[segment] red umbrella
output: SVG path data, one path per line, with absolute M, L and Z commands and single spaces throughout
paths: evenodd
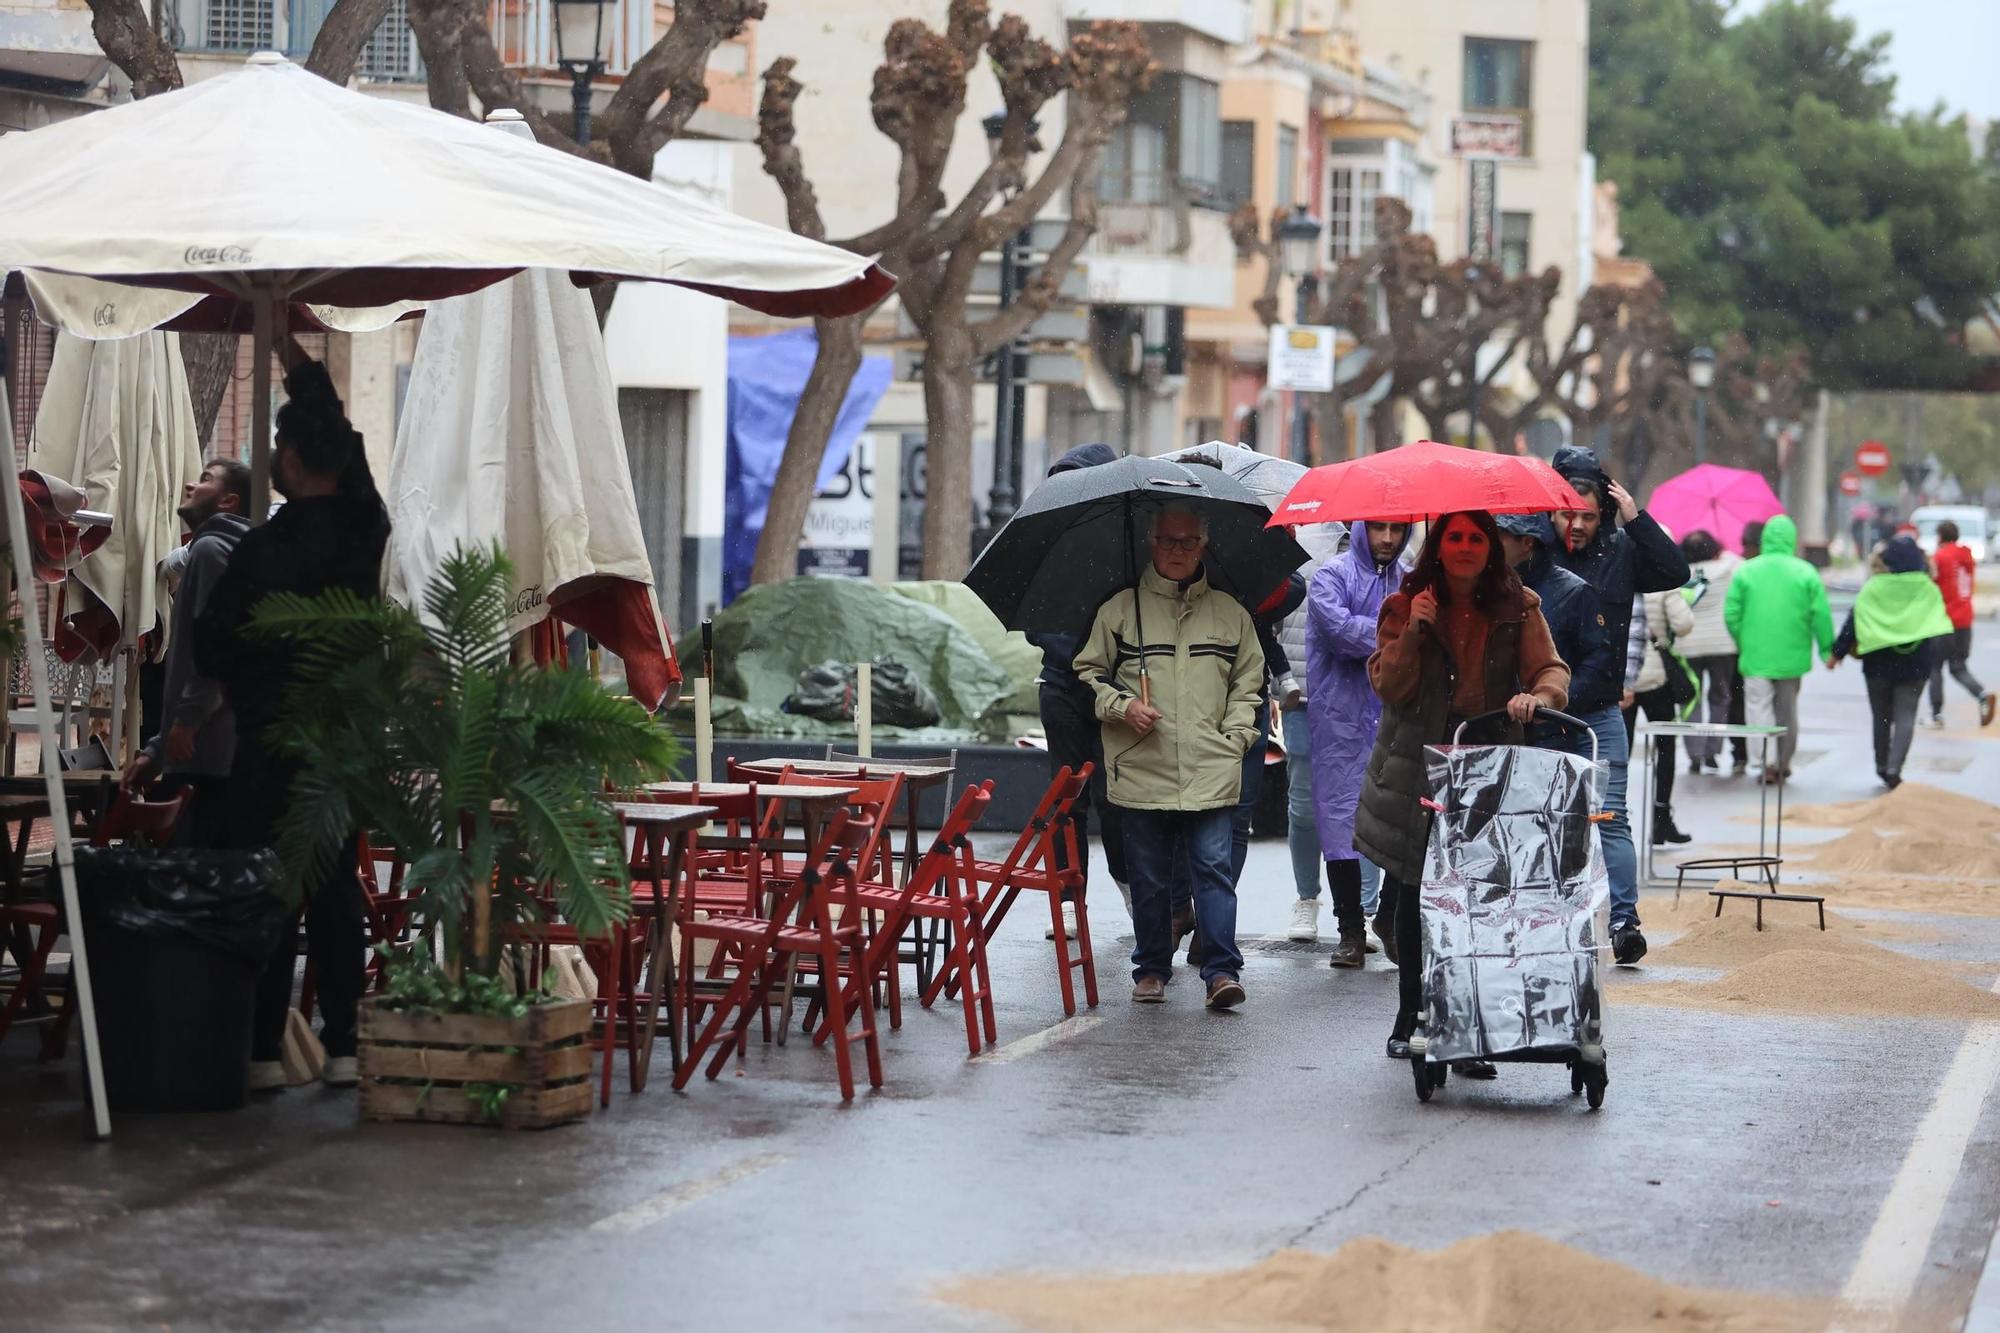
M 49 477 L 36 470 L 22 470 L 18 476 L 28 528 L 28 542 L 36 578 L 45 583 L 61 583 L 73 569 L 105 542 L 109 534 L 109 516 L 84 509 L 85 493 L 62 479 Z
M 1531 456 L 1487 452 L 1422 440 L 1366 457 L 1314 468 L 1299 479 L 1274 512 L 1272 527 L 1329 522 L 1414 522 L 1469 509 L 1492 513 L 1529 513 L 1586 508 L 1586 503 L 1546 462 Z

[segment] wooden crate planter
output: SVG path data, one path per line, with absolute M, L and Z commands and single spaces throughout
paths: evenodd
M 492 1125 L 510 1128 L 543 1128 L 584 1118 L 595 1104 L 590 1076 L 595 1050 L 587 1043 L 592 1027 L 592 1006 L 588 1000 L 565 1000 L 537 1006 L 523 1017 L 396 1011 L 371 998 L 362 1003 L 359 1025 L 360 1104 L 362 1119 Z M 512 1089 L 495 1121 L 466 1090 L 468 1084 L 501 1084 Z

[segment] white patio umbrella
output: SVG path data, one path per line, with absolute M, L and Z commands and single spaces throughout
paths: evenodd
M 0 139 L 0 267 L 83 276 L 247 303 L 256 337 L 252 513 L 266 512 L 270 353 L 287 303 L 366 308 L 464 295 L 530 267 L 568 270 L 579 282 L 614 277 L 672 281 L 785 317 L 849 314 L 871 306 L 894 282 L 868 259 L 768 227 L 602 165 L 426 108 L 356 93 L 310 74 L 273 53 L 258 53 L 238 70 L 192 86 Z
M 587 631 L 624 660 L 629 691 L 650 710 L 658 707 L 678 673 L 657 605 L 608 360 L 591 300 L 563 275 L 535 269 L 467 296 L 437 302 L 428 308 L 400 419 L 385 495 L 393 527 L 385 565 L 385 593 L 406 606 L 421 607 L 426 586 L 456 548 L 499 544 L 514 566 L 517 591 L 511 628 L 518 633 L 541 623 L 552 614 Z M 527 127 L 517 119 L 500 127 L 526 137 Z
M 178 508 L 184 487 L 198 478 L 201 465 L 198 438 L 177 335 L 155 333 L 120 341 L 90 342 L 60 334 L 36 419 L 27 465 L 81 488 L 88 508 L 112 515 L 109 537 L 67 577 L 65 624 L 73 638 L 57 645 L 68 657 L 82 649 L 100 660 L 134 648 L 145 634 L 158 629 L 157 649 L 165 646 L 167 587 L 159 562 L 179 544 Z

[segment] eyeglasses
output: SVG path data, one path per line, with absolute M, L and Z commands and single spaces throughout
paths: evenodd
M 1181 537 L 1174 537 L 1155 534 L 1151 539 L 1154 544 L 1163 550 L 1185 554 L 1198 553 L 1206 539 L 1200 535 Z

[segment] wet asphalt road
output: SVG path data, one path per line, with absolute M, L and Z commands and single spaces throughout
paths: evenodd
M 1064 1028 L 1048 947 L 1025 912 L 1010 920 L 994 953 L 1002 1049 L 968 1063 L 956 1011 L 914 1012 L 886 1044 L 888 1087 L 842 1107 L 824 1051 L 752 1047 L 739 1072 L 675 1095 L 661 1080 L 583 1125 L 535 1135 L 355 1124 L 352 1094 L 296 1090 L 223 1117 L 123 1117 L 111 1144 L 80 1143 L 74 1071 L 35 1069 L 25 1038 L 0 1046 L 0 1326 L 25 1329 L 993 1328 L 995 1323 L 936 1303 L 931 1292 L 951 1275 L 1013 1269 L 1091 1270 L 1229 1267 L 1289 1245 L 1326 1250 L 1366 1233 L 1426 1247 L 1505 1227 L 1529 1229 L 1680 1282 L 1835 1296 L 1847 1285 L 1967 1030 L 1959 1023 L 1755 1017 L 1618 1005 L 1614 977 L 1607 1020 L 1611 1087 L 1602 1113 L 1584 1111 L 1559 1067 L 1506 1068 L 1492 1085 L 1453 1083 L 1430 1107 L 1416 1104 L 1406 1068 L 1382 1058 L 1396 977 L 1378 958 L 1363 975 L 1332 973 L 1322 952 L 1249 951 L 1243 1012 L 1208 1015 L 1187 973 L 1159 1008 L 1129 1005 L 1117 897 L 1096 898 L 1101 1006 Z M 1936 1224 L 1913 1261 L 1915 1327 L 1955 1327 L 1972 1303 L 2000 1211 L 2000 1101 L 1979 1091 L 1963 1156 L 1933 1183 Z M 1858 670 L 1809 680 L 1795 802 L 1874 795 Z M 1947 734 L 1921 733 L 1909 776 L 2000 800 L 2000 736 L 1978 734 L 1961 695 Z M 1243 881 L 1242 935 L 1279 936 L 1293 895 L 1284 845 L 1258 842 Z M 1682 781 L 1680 821 L 1722 843 L 1741 844 L 1755 793 L 1741 780 Z M 2000 920 L 1946 919 L 1929 955 L 2000 962 Z M 1975 666 L 2000 682 L 2000 631 L 1987 626 Z M 2000 1280 L 1980 1306 L 2000 1320 Z

